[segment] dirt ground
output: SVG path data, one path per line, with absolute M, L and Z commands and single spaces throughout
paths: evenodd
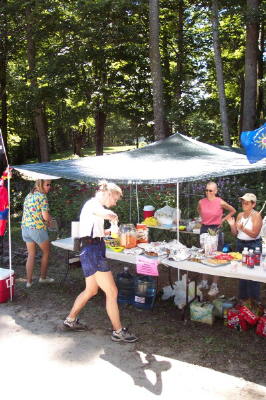
M 147 359 L 150 364 L 155 354 L 181 362 L 208 368 L 212 370 L 228 374 L 262 386 L 266 384 L 265 368 L 266 362 L 266 339 L 256 336 L 254 328 L 242 333 L 224 326 L 222 320 L 216 320 L 213 326 L 198 323 L 189 320 L 189 315 L 182 321 L 180 312 L 174 304 L 172 299 L 164 301 L 158 296 L 153 310 L 138 310 L 132 306 L 120 307 L 123 324 L 136 334 L 140 339 L 134 346 L 134 351 L 147 354 Z M 29 331 L 36 336 L 66 335 L 62 330 L 62 321 L 70 309 L 75 298 L 84 287 L 82 272 L 80 268 L 72 269 L 64 282 L 62 282 L 65 272 L 65 254 L 62 250 L 53 248 L 50 262 L 49 276 L 56 278 L 56 283 L 49 285 L 43 285 L 36 283 L 39 276 L 39 257 L 35 268 L 34 285 L 29 289 L 25 289 L 25 264 L 26 254 L 24 244 L 18 241 L 12 244 L 13 260 L 13 266 L 16 276 L 15 295 L 13 301 L 1 305 L 1 314 L 12 317 L 20 329 Z M 111 332 L 111 327 L 105 311 L 105 300 L 104 293 L 100 293 L 87 304 L 79 318 L 90 326 L 90 334 L 104 340 L 108 340 Z M 237 293 L 237 281 L 233 279 L 220 278 L 220 293 L 231 297 Z M 161 266 L 159 283 L 160 287 L 167 284 L 167 271 Z M 119 262 L 111 262 L 114 275 L 122 270 L 123 264 Z M 266 284 L 261 285 L 261 299 L 266 305 Z M 257 393 L 256 397 L 252 391 L 245 399 L 262 399 L 263 395 Z M 160 372 L 169 368 L 167 361 L 161 361 Z M 3 257 L 4 266 L 8 267 L 6 252 Z M 153 387 L 152 391 L 156 394 L 160 394 L 160 388 Z M 78 340 L 82 340 L 85 333 L 81 333 Z M 67 336 L 75 334 L 67 332 Z M 130 266 L 132 273 L 134 266 Z M 122 364 L 117 366 L 123 369 Z

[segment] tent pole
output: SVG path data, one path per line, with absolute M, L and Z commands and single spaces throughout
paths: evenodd
M 177 182 L 176 189 L 176 211 L 177 215 L 176 222 L 177 238 L 178 242 L 179 240 L 179 227 L 180 223 L 179 218 L 180 220 L 179 211 L 179 182 Z
M 138 191 L 138 187 L 136 182 L 136 195 L 137 209 L 137 216 L 138 218 L 137 219 L 139 224 L 139 204 Z
M 179 218 L 179 182 L 177 182 L 176 187 L 176 214 L 177 216 L 176 221 L 176 225 L 177 239 L 179 242 L 179 227 L 180 223 Z M 178 267 L 178 282 L 180 279 L 180 270 Z
M 9 250 L 9 265 L 10 277 L 9 275 L 10 281 L 10 298 L 11 302 L 13 298 L 12 294 L 13 284 L 12 285 L 13 278 L 11 274 L 12 266 L 12 259 L 11 240 L 11 220 L 10 201 L 10 182 L 11 178 L 10 173 L 10 168 L 8 164 L 7 168 L 8 172 L 8 183 L 8 205 L 9 209 L 8 216 L 8 232 Z
M 132 217 L 132 184 L 130 184 L 130 194 L 129 209 L 129 220 L 131 223 Z

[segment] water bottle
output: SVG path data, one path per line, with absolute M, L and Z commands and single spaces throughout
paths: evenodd
M 254 265 L 256 266 L 260 266 L 260 262 L 261 256 L 260 248 L 258 247 L 255 248 L 254 256 L 255 260 L 254 261 Z
M 123 272 L 117 274 L 116 280 L 118 291 L 118 303 L 121 304 L 133 304 L 134 298 L 134 279 L 133 275 L 131 275 L 128 269 L 129 268 L 125 266 Z
M 250 249 L 248 253 L 247 260 L 247 267 L 250 268 L 254 268 L 255 258 L 253 251 L 253 249 Z
M 135 288 L 134 305 L 136 308 L 143 309 L 150 309 L 153 307 L 156 295 L 157 289 L 157 282 L 155 277 L 144 275 L 140 275 L 135 278 Z
M 248 259 L 247 261 L 248 255 L 248 248 L 246 247 L 245 246 L 242 252 L 242 266 L 247 266 L 247 263 Z
M 110 229 L 111 233 L 111 237 L 115 239 L 118 239 L 119 235 L 118 233 L 119 233 L 118 223 L 117 221 L 113 221 L 112 220 Z

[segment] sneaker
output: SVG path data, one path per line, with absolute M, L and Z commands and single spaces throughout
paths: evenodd
M 33 284 L 32 282 L 27 282 L 26 284 L 26 288 L 30 288 Z
M 219 292 L 218 286 L 216 284 L 212 284 L 208 293 L 209 296 L 216 296 Z
M 49 277 L 43 278 L 40 277 L 39 279 L 39 283 L 53 283 L 55 280 L 54 279 Z
M 114 331 L 112 332 L 111 339 L 116 342 L 121 342 L 121 341 L 125 342 L 132 343 L 138 340 L 138 338 L 134 335 L 130 333 L 129 333 L 127 328 L 122 328 L 120 332 Z
M 207 280 L 202 280 L 198 286 L 198 287 L 200 290 L 203 289 L 209 289 L 208 282 Z
M 67 319 L 65 319 L 65 321 L 63 323 L 64 327 L 69 330 L 76 331 L 87 331 L 88 329 L 88 327 L 86 325 L 79 322 L 79 319 L 75 319 L 74 321 L 71 321 Z

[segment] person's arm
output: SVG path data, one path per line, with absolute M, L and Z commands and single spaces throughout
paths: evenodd
M 236 236 L 238 232 L 237 225 L 238 224 L 241 217 L 241 213 L 240 213 L 235 221 L 235 218 L 231 216 L 227 218 L 227 221 L 230 227 L 231 231 L 231 233 L 235 236 Z
M 197 207 L 197 211 L 199 215 L 200 217 L 201 215 L 200 202 L 199 200 Z
M 47 225 L 48 226 L 50 225 L 52 218 L 49 212 L 50 211 L 42 211 L 42 216 L 44 221 Z
M 104 206 L 99 206 L 94 210 L 93 214 L 97 216 L 101 217 L 110 221 L 118 221 L 118 217 L 117 214 L 110 210 L 103 207 Z
M 260 213 L 256 212 L 252 215 L 251 214 L 252 226 L 253 226 L 252 229 L 248 229 L 244 226 L 243 225 L 240 227 L 243 232 L 249 236 L 255 238 L 258 236 L 261 230 L 262 226 L 262 218 Z
M 39 197 L 40 201 L 39 199 L 42 215 L 42 217 L 46 225 L 49 226 L 51 222 L 52 218 L 50 213 L 49 210 L 49 206 L 47 198 L 47 196 L 43 194 Z M 37 195 L 39 196 L 41 195 Z
M 227 221 L 229 217 L 230 218 L 236 213 L 236 209 L 223 200 L 221 200 L 221 207 L 225 210 L 229 211 L 222 219 L 222 224 L 226 219 Z

